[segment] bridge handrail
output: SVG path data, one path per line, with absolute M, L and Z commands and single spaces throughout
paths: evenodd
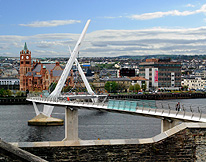
M 153 108 L 147 107 L 147 109 L 144 105 L 141 107 L 139 107 L 138 103 L 134 101 L 120 100 L 109 100 L 108 104 L 104 103 L 96 103 L 86 102 L 68 101 L 62 100 L 58 98 L 44 98 L 39 96 L 37 97 L 33 97 L 29 96 L 26 98 L 35 101 L 33 102 L 38 101 L 50 102 L 65 103 L 69 103 L 76 106 L 81 105 L 88 105 L 88 108 L 90 104 L 91 106 L 92 107 L 99 108 L 103 107 L 107 109 L 111 109 L 123 111 L 138 112 L 147 115 L 145 114 L 151 115 L 155 115 L 165 117 L 163 116 L 170 118 L 168 117 L 176 118 L 184 120 L 200 121 L 206 122 L 205 115 L 203 119 L 203 116 L 202 111 L 199 110 L 199 113 L 194 113 L 192 109 L 190 107 L 191 111 L 192 112 L 186 112 L 184 107 L 183 106 L 183 111 L 177 111 L 171 110 L 170 106 L 167 107 L 169 107 L 168 111 L 167 109 L 158 109 L 157 107 Z

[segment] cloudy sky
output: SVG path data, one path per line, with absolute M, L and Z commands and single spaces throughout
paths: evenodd
M 206 54 L 206 1 L 202 0 L 173 0 L 171 1 L 163 0 L 103 0 L 105 1 L 96 0 L 7 0 L 0 0 L 0 56 L 17 57 L 23 48 L 25 41 L 32 53 L 32 57 L 69 57 L 69 46 L 72 50 L 87 20 L 92 19 L 84 41 L 80 50 L 80 56 L 99 57 L 108 57 L 126 55 L 152 55 L 156 54 L 185 55 Z

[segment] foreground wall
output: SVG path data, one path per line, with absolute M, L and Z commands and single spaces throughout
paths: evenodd
M 95 140 L 83 141 L 49 142 L 18 143 L 14 143 L 12 144 L 18 146 L 21 148 L 48 161 L 132 161 L 130 162 L 137 161 L 179 161 L 206 161 L 206 124 L 200 123 L 201 124 L 193 123 L 184 123 L 175 127 L 152 138 L 142 139 L 118 140 Z
M 5 142 L 0 139 L 0 162 L 46 162 L 46 160 L 42 159 L 41 158 L 30 153 L 21 149 L 10 144 Z

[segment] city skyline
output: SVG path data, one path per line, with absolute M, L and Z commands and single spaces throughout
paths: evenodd
M 80 50 L 80 57 L 108 57 L 126 55 L 153 55 L 157 54 L 176 55 L 194 55 L 205 54 L 206 35 L 206 4 L 203 0 L 197 1 L 178 1 L 166 2 L 162 0 L 155 1 L 149 0 L 143 2 L 138 0 L 119 1 L 115 0 L 111 1 L 97 1 L 93 0 L 89 1 L 65 1 L 67 0 L 58 1 L 54 0 L 34 1 L 16 0 L 12 1 L 0 0 L 0 56 L 19 57 L 19 51 L 23 49 L 25 41 L 32 53 L 32 57 L 69 57 L 69 46 L 72 50 L 87 20 L 91 18 L 91 23 L 89 27 L 84 41 Z

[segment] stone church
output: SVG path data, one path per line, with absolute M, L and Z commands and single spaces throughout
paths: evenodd
M 30 91 L 37 91 L 48 90 L 50 85 L 53 83 L 57 83 L 63 71 L 62 65 L 61 67 L 59 63 L 60 62 L 52 63 L 45 63 L 38 61 L 31 61 L 31 51 L 28 50 L 26 42 L 25 43 L 24 48 L 21 52 L 20 50 L 20 90 L 23 91 L 29 90 Z M 69 75 L 65 84 L 67 86 L 73 86 L 74 84 L 73 76 L 73 72 L 71 71 Z

